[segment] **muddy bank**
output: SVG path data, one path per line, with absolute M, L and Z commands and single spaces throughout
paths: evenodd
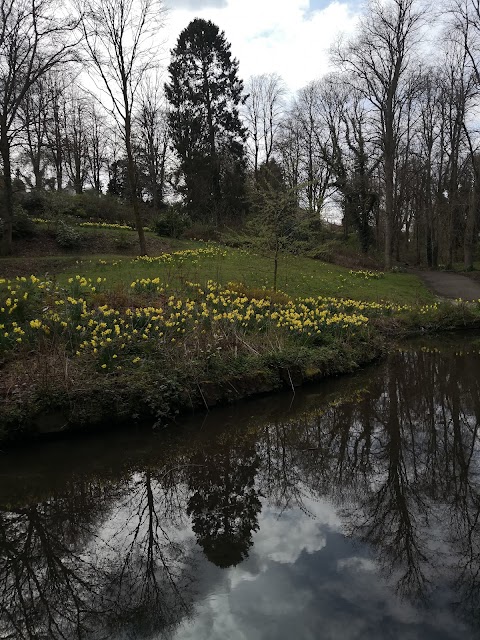
M 201 380 L 169 378 L 152 373 L 151 378 L 124 380 L 109 380 L 104 377 L 81 388 L 72 389 L 67 392 L 52 391 L 50 395 L 37 396 L 19 393 L 17 399 L 0 409 L 0 441 L 2 445 L 17 444 L 33 439 L 52 439 L 83 431 L 114 429 L 122 425 L 144 422 L 160 429 L 179 417 L 275 392 L 284 389 L 294 389 L 310 382 L 316 382 L 334 376 L 350 373 L 374 361 L 387 351 L 383 339 L 376 337 L 372 341 L 313 348 L 295 358 L 286 354 L 258 359 L 248 371 L 221 379 Z

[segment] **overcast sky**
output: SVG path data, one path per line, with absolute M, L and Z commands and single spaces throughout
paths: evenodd
M 341 32 L 348 33 L 354 29 L 361 6 L 360 0 L 331 1 L 327 0 L 166 0 L 169 11 L 165 21 L 166 58 L 181 32 L 195 16 L 211 20 L 225 32 L 227 40 L 231 43 L 233 55 L 239 60 L 241 77 L 246 81 L 249 76 L 262 73 L 277 72 L 283 77 L 289 89 L 293 91 L 322 76 L 328 69 L 328 48 Z

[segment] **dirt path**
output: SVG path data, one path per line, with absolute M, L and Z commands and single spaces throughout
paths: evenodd
M 469 278 L 463 275 L 448 272 L 428 271 L 415 271 L 415 275 L 419 277 L 431 291 L 440 296 L 455 299 L 460 298 L 467 301 L 480 300 L 480 284 Z

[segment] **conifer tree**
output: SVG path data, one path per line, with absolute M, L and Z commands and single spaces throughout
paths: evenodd
M 210 21 L 195 18 L 180 35 L 169 66 L 170 82 L 166 84 L 166 95 L 170 105 L 169 123 L 173 145 L 178 157 L 185 204 L 193 219 L 219 224 L 238 215 L 245 207 L 245 148 L 246 132 L 239 117 L 239 106 L 244 102 L 243 83 L 238 76 L 238 61 L 232 57 L 229 44 L 224 33 Z

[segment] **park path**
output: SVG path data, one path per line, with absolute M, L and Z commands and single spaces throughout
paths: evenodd
M 466 301 L 480 300 L 480 284 L 464 275 L 455 273 L 436 271 L 424 271 L 416 270 L 414 273 L 420 278 L 429 289 L 439 296 L 456 299 L 460 298 Z

